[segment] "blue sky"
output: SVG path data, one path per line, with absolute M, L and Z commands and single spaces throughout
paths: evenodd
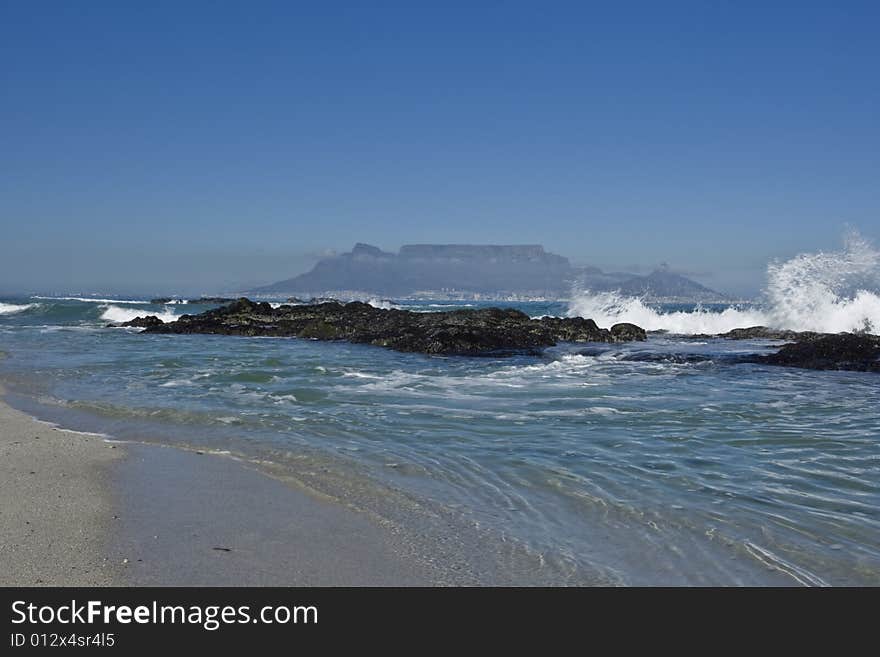
M 662 260 L 714 287 L 743 294 L 759 289 L 767 259 L 838 246 L 846 224 L 880 239 L 880 6 L 876 3 L 745 2 L 637 3 L 380 3 L 14 2 L 0 1 L 0 291 L 58 290 L 209 291 L 290 277 L 309 267 L 319 253 L 365 241 L 389 250 L 414 242 L 539 243 L 578 262 L 609 268 L 649 268 Z

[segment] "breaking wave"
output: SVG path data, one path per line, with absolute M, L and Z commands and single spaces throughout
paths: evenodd
M 880 332 L 880 252 L 854 230 L 846 236 L 844 250 L 837 252 L 801 254 L 783 263 L 772 263 L 768 268 L 768 283 L 766 293 L 771 325 L 798 330 L 813 330 L 832 333 L 847 331 Z
M 149 301 L 141 300 L 127 300 L 81 297 L 64 296 L 60 297 L 46 296 L 34 296 L 30 298 L 45 300 L 59 300 L 78 301 L 88 303 L 111 303 L 134 304 L 149 304 Z
M 368 298 L 365 302 L 370 305 L 376 308 L 387 310 L 397 308 L 399 307 L 389 300 L 385 299 L 373 298 Z
M 677 334 L 714 334 L 726 332 L 734 328 L 746 327 L 767 324 L 766 314 L 759 309 L 747 309 L 736 307 L 727 308 L 720 312 L 698 307 L 691 311 L 679 311 L 667 312 L 656 309 L 637 297 L 628 297 L 616 292 L 607 292 L 595 293 L 586 292 L 572 299 L 569 306 L 569 316 L 579 316 L 595 320 L 599 326 L 607 327 L 620 322 L 630 322 L 651 331 L 662 330 Z
M 31 308 L 38 304 L 12 304 L 0 303 L 0 315 L 12 314 L 22 312 Z
M 118 323 L 129 321 L 134 319 L 139 316 L 150 315 L 154 315 L 164 322 L 174 322 L 178 317 L 175 313 L 166 311 L 164 312 L 153 312 L 128 308 L 124 308 L 113 305 L 100 306 L 103 310 L 100 318 L 109 322 Z
M 720 311 L 697 307 L 691 311 L 662 311 L 648 304 L 641 298 L 628 297 L 615 292 L 584 292 L 573 295 L 567 315 L 592 318 L 601 326 L 609 326 L 618 322 L 630 322 L 651 330 L 663 330 L 679 334 L 716 334 L 739 328 L 761 325 L 782 329 L 833 333 L 851 331 L 880 332 L 880 252 L 868 241 L 854 231 L 847 234 L 841 251 L 801 254 L 783 262 L 769 264 L 763 302 L 754 306 L 731 306 Z

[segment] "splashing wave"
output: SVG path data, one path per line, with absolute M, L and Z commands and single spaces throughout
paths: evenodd
M 574 295 L 569 305 L 569 316 L 590 317 L 604 327 L 619 322 L 632 322 L 650 330 L 663 330 L 679 334 L 721 333 L 737 328 L 761 325 L 782 329 L 835 333 L 849 331 L 880 332 L 880 251 L 856 232 L 849 232 L 841 251 L 801 254 L 781 263 L 775 261 L 769 265 L 763 303 L 752 307 L 732 306 L 718 312 L 700 307 L 690 311 L 664 312 L 649 305 L 640 298 L 625 296 L 615 292 L 582 292 Z

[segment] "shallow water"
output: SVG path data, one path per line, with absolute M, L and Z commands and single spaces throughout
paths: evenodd
M 735 355 L 771 349 L 775 344 L 651 335 L 647 343 L 620 345 L 561 345 L 538 357 L 488 358 L 430 357 L 367 346 L 291 339 L 144 335 L 132 330 L 102 328 L 106 320 L 161 313 L 167 318 L 207 307 L 154 306 L 135 299 L 101 300 L 2 298 L 0 302 L 0 371 L 30 411 L 82 430 L 232 452 L 284 465 L 304 452 L 347 461 L 370 479 L 450 510 L 498 545 L 517 544 L 533 556 L 539 582 L 657 584 L 880 584 L 880 378 L 871 374 L 795 370 L 732 363 Z M 569 306 L 559 303 L 508 304 L 534 315 L 569 313 Z M 456 302 L 394 302 L 423 312 Z M 693 313 L 694 307 L 654 308 L 657 313 Z M 702 312 L 723 314 L 725 307 L 708 307 Z

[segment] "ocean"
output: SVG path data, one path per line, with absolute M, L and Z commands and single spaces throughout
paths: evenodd
M 797 260 L 772 266 L 766 298 L 752 305 L 659 305 L 611 294 L 578 293 L 567 301 L 490 304 L 486 302 L 391 301 L 395 305 L 425 313 L 457 306 L 502 305 L 518 308 L 531 315 L 583 315 L 606 327 L 616 321 L 631 321 L 655 332 L 642 344 L 561 344 L 539 355 L 502 358 L 432 357 L 340 342 L 198 335 L 145 335 L 134 329 L 105 328 L 105 324 L 153 313 L 166 320 L 212 306 L 154 305 L 142 298 L 0 297 L 0 375 L 10 403 L 45 421 L 118 440 L 160 443 L 228 455 L 358 508 L 434 547 L 466 553 L 476 583 L 675 585 L 880 585 L 880 378 L 871 373 L 814 371 L 735 363 L 735 355 L 773 350 L 779 342 L 693 337 L 758 324 L 803 330 L 855 330 L 880 326 L 880 296 L 864 281 L 845 294 L 839 283 L 863 280 L 874 264 L 861 252 L 839 271 Z

